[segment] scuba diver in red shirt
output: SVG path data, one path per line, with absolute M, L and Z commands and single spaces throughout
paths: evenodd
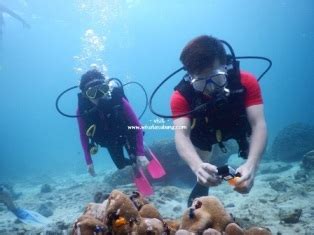
M 196 176 L 197 182 L 188 199 L 188 207 L 192 203 L 194 198 L 208 195 L 208 187 L 217 186 L 222 182 L 222 178 L 229 180 L 233 177 L 234 190 L 240 193 L 247 193 L 251 190 L 260 160 L 266 145 L 267 133 L 263 101 L 258 81 L 270 68 L 272 63 L 269 59 L 262 57 L 236 57 L 232 48 L 228 43 L 211 36 L 204 35 L 195 38 L 188 43 L 181 52 L 180 60 L 184 66 L 167 77 L 157 88 L 150 99 L 150 108 L 152 112 L 161 117 L 174 119 L 175 133 L 175 142 L 177 150 L 182 159 L 186 162 Z M 181 70 L 185 70 L 187 73 L 175 88 L 171 98 L 171 116 L 162 115 L 155 112 L 152 108 L 151 102 L 154 95 L 161 85 Z M 239 156 L 247 160 L 235 170 L 228 166 L 218 167 L 210 163 L 212 146 L 217 143 L 223 153 L 227 151 L 223 142 L 235 138 L 239 147 Z M 238 59 L 261 59 L 269 62 L 269 66 L 261 76 L 257 79 L 250 73 L 240 70 Z M 227 55 L 224 46 L 225 44 L 231 53 Z

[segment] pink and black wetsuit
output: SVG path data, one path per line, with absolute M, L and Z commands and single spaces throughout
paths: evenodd
M 118 169 L 121 169 L 128 165 L 132 164 L 134 160 L 129 159 L 124 157 L 123 148 L 125 146 L 129 154 L 129 155 L 140 156 L 144 156 L 143 133 L 140 122 L 136 116 L 129 103 L 125 98 L 122 98 L 121 107 L 121 112 L 118 114 L 124 117 L 122 117 L 124 121 L 122 125 L 123 130 L 121 133 L 121 126 L 118 128 L 115 127 L 120 124 L 115 125 L 111 125 L 107 130 L 98 133 L 107 139 L 105 144 L 99 144 L 103 147 L 107 148 L 111 157 Z M 80 138 L 84 153 L 86 164 L 89 165 L 93 163 L 91 157 L 89 149 L 89 141 L 85 131 L 89 128 L 86 125 L 86 117 L 77 117 L 79 128 L 80 134 Z M 104 126 L 106 126 L 105 119 L 101 119 Z M 103 115 L 100 111 L 98 114 L 99 116 Z M 78 109 L 77 113 L 79 114 L 80 110 Z M 134 127 L 129 129 L 128 127 Z

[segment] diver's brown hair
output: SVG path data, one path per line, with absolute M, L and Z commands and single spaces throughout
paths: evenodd
M 99 79 L 100 80 L 104 80 L 105 78 L 103 74 L 97 70 L 96 69 L 92 69 L 83 74 L 81 77 L 79 88 L 82 90 L 88 89 L 85 86 L 90 82 L 93 80 Z
M 183 49 L 180 56 L 180 59 L 189 74 L 196 74 L 201 72 L 205 69 L 213 65 L 215 58 L 219 60 L 221 64 L 226 64 L 226 53 L 222 43 L 216 38 L 211 36 L 206 35 L 202 35 L 191 40 Z

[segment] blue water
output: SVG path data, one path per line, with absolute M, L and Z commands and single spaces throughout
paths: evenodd
M 0 123 L 1 136 L 0 165 L 0 181 L 47 173 L 60 174 L 70 172 L 85 173 L 85 163 L 79 140 L 76 120 L 63 117 L 57 113 L 54 104 L 57 95 L 63 90 L 78 83 L 80 76 L 79 70 L 86 71 L 92 63 L 106 66 L 108 75 L 120 78 L 124 82 L 134 80 L 142 83 L 150 94 L 163 78 L 181 66 L 179 59 L 180 52 L 186 43 L 194 37 L 203 34 L 209 34 L 228 41 L 239 56 L 254 55 L 269 57 L 273 62 L 273 67 L 261 81 L 261 86 L 264 99 L 266 116 L 271 140 L 281 128 L 293 122 L 314 123 L 314 115 L 312 90 L 314 86 L 313 75 L 314 49 L 314 2 L 310 0 L 293 1 L 289 0 L 266 0 L 252 1 L 248 0 L 168 1 L 136 0 L 132 1 L 96 0 L 56 0 L 52 1 L 24 0 L 2 0 L 0 2 L 20 15 L 31 25 L 30 29 L 24 29 L 19 22 L 4 14 L 5 23 L 0 49 L 1 116 Z M 183 74 L 180 74 L 165 85 L 155 99 L 154 108 L 159 111 L 170 114 L 169 99 L 173 88 Z M 140 113 L 144 105 L 143 94 L 137 86 L 128 86 L 126 92 L 137 113 Z M 105 151 L 95 158 L 96 171 L 101 171 L 115 168 Z M 149 143 L 174 136 L 172 131 L 146 131 L 145 138 Z M 259 76 L 267 64 L 260 61 L 244 61 L 241 67 Z M 65 96 L 61 103 L 64 110 L 69 113 L 74 113 L 76 108 L 76 91 Z M 150 125 L 156 117 L 147 111 L 141 122 Z M 94 39 L 93 43 L 87 42 Z

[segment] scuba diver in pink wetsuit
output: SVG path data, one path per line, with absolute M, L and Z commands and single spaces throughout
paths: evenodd
M 149 195 L 153 193 L 153 189 L 144 174 L 143 170 L 147 169 L 151 176 L 156 179 L 165 175 L 165 171 L 150 149 L 144 145 L 142 128 L 138 118 L 132 109 L 124 92 L 122 83 L 119 79 L 113 78 L 106 79 L 102 73 L 95 69 L 83 73 L 80 81 L 78 97 L 78 107 L 76 115 L 69 115 L 62 113 L 58 107 L 58 101 L 61 96 L 69 90 L 77 88 L 77 86 L 68 89 L 61 93 L 56 102 L 57 110 L 64 116 L 77 118 L 79 127 L 81 144 L 83 149 L 88 171 L 91 176 L 96 176 L 93 163 L 91 156 L 97 153 L 99 146 L 107 149 L 114 163 L 119 170 L 129 165 L 133 166 L 134 174 L 134 181 L 139 191 L 144 195 Z M 128 157 L 124 157 L 124 148 L 128 152 Z
M 88 171 L 92 176 L 95 175 L 91 154 L 95 154 L 98 145 L 107 148 L 112 159 L 118 169 L 121 169 L 128 165 L 132 165 L 135 160 L 138 167 L 146 167 L 149 162 L 145 156 L 143 141 L 143 132 L 140 128 L 133 130 L 127 128 L 131 126 L 141 127 L 140 123 L 126 98 L 120 85 L 116 80 L 112 80 L 106 83 L 103 75 L 95 69 L 87 72 L 81 77 L 80 88 L 82 92 L 78 94 L 78 108 L 77 113 L 80 133 L 80 137 L 85 156 L 85 160 L 88 167 Z M 132 159 L 124 157 L 123 147 L 125 147 Z M 82 116 L 78 115 L 89 112 L 92 108 L 94 111 Z

